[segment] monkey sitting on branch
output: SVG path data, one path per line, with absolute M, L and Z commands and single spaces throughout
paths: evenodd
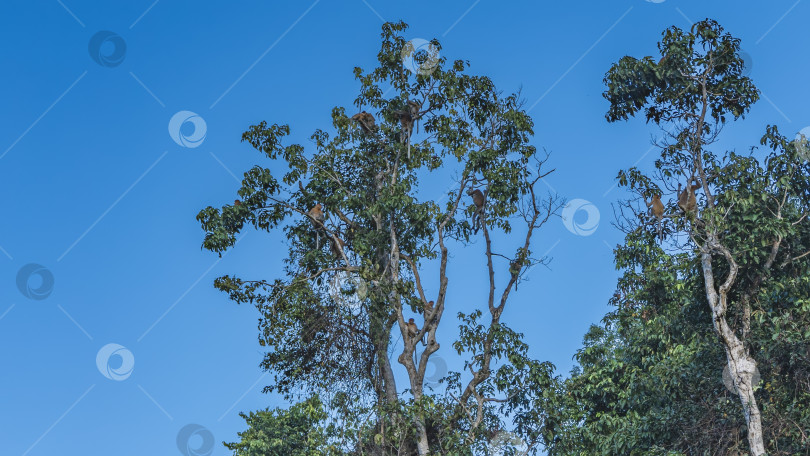
M 317 203 L 308 213 L 311 222 L 316 231 L 316 248 L 319 249 L 319 243 L 320 231 L 324 229 L 325 215 L 322 209 L 322 203 Z
M 401 142 L 407 145 L 407 156 L 410 160 L 410 138 L 413 132 L 414 124 L 416 124 L 418 134 L 418 121 L 421 116 L 420 111 L 422 105 L 420 102 L 413 100 L 408 100 L 406 108 L 395 112 L 399 118 L 401 126 Z
M 486 201 L 486 195 L 478 189 L 471 189 L 467 191 L 468 195 L 472 196 L 473 202 L 475 206 L 475 210 L 473 216 L 473 226 L 474 234 L 476 234 L 481 227 L 482 222 L 484 214 L 484 208 Z
M 693 174 L 690 178 L 685 188 L 681 192 L 681 182 L 678 186 L 678 205 L 686 216 L 687 215 L 695 213 L 697 208 L 697 204 L 695 190 L 696 190 L 702 187 L 696 177 Z M 695 181 L 695 185 L 691 183 Z
M 649 212 L 649 215 L 656 219 L 657 229 L 657 234 L 659 239 L 662 240 L 664 239 L 663 228 L 664 206 L 660 198 L 660 194 L 654 193 L 650 202 L 647 201 L 645 196 L 644 200 Z
M 363 111 L 359 113 L 352 116 L 351 119 L 359 123 L 364 133 L 368 134 L 372 132 L 376 126 L 375 124 L 375 120 L 372 114 Z
M 408 337 L 416 343 L 415 339 L 420 331 L 415 323 L 414 318 L 410 318 L 406 325 L 407 327 L 407 333 Z M 424 334 L 423 337 L 418 341 L 422 342 L 423 346 L 427 346 L 424 340 Z

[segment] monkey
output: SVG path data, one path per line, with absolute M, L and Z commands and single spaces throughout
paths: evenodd
M 697 206 L 695 190 L 700 188 L 701 186 L 693 175 L 689 180 L 683 191 L 681 191 L 681 184 L 678 185 L 678 205 L 685 214 L 695 213 Z M 694 184 L 691 182 L 697 182 Z
M 411 339 L 415 339 L 418 334 L 420 330 L 415 323 L 413 318 L 409 318 L 409 320 L 406 324 L 408 337 Z M 425 339 L 426 334 L 419 340 L 423 346 L 426 346 Z
M 511 275 L 514 276 L 518 276 L 522 268 L 522 265 L 520 261 L 516 260 L 512 261 L 510 264 L 509 270 Z
M 425 304 L 424 308 L 424 312 L 425 316 L 426 316 L 432 313 L 434 309 L 434 302 L 435 301 L 431 300 L 429 302 Z
M 472 196 L 473 202 L 476 208 L 474 212 L 473 227 L 474 232 L 476 235 L 481 226 L 481 220 L 483 217 L 483 210 L 485 205 L 486 199 L 485 195 L 478 189 L 471 189 L 467 191 L 468 195 Z
M 316 248 L 319 249 L 319 231 L 324 228 L 325 215 L 322 209 L 322 203 L 317 203 L 308 213 L 312 224 L 316 230 Z
M 345 246 L 345 242 L 339 237 L 337 233 L 335 235 L 336 243 L 333 239 L 330 246 L 332 251 L 336 257 L 341 258 L 344 246 Z
M 363 111 L 354 115 L 351 119 L 358 122 L 365 133 L 371 133 L 375 126 L 375 120 L 372 114 Z
M 413 339 L 418 335 L 419 331 L 419 329 L 415 323 L 413 318 L 409 318 L 409 320 L 406 325 L 407 327 L 407 334 L 409 338 L 409 339 Z
M 309 210 L 310 221 L 317 230 L 323 228 L 323 223 L 325 220 L 325 215 L 322 209 L 323 207 L 321 203 L 318 203 Z
M 234 202 L 234 206 L 239 206 L 241 205 L 241 201 L 237 199 Z
M 662 223 L 663 219 L 664 207 L 659 194 L 653 194 L 651 202 L 647 202 L 645 197 L 644 201 L 646 205 L 649 210 L 649 214 L 655 218 L 657 222 L 657 232 L 659 239 L 663 240 L 663 234 Z
M 409 160 L 410 158 L 410 138 L 413 132 L 414 123 L 416 123 L 418 133 L 418 120 L 420 116 L 421 103 L 414 100 L 409 100 L 407 103 L 407 108 L 395 112 L 399 117 L 401 128 L 401 142 L 407 144 L 407 154 Z

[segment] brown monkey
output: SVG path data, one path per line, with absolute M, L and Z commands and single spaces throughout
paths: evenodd
M 317 203 L 314 207 L 310 209 L 309 214 L 311 222 L 316 229 L 320 229 L 323 228 L 323 223 L 325 220 L 325 215 L 322 209 L 323 207 L 321 203 Z
M 486 199 L 485 195 L 478 189 L 471 189 L 466 193 L 472 197 L 476 209 L 474 213 L 473 229 L 476 235 L 481 226 L 481 220 L 483 216 L 483 210 L 485 205 Z
M 418 335 L 419 329 L 415 323 L 413 318 L 409 318 L 409 320 L 406 325 L 407 327 L 407 334 L 410 339 L 413 339 Z
M 418 121 L 421 116 L 420 110 L 422 106 L 421 102 L 414 100 L 410 100 L 412 101 L 408 101 L 408 110 L 412 121 L 416 123 L 417 129 L 418 134 Z
M 240 199 L 239 201 L 238 199 L 234 201 L 234 206 L 240 206 L 241 204 Z
M 375 127 L 375 120 L 372 114 L 363 111 L 359 113 L 354 115 L 351 119 L 358 122 L 365 133 L 370 133 Z
M 341 258 L 343 250 L 345 243 L 336 233 L 334 237 L 337 241 L 333 240 L 332 241 L 330 246 L 332 251 L 336 257 Z
M 407 104 L 407 108 L 396 112 L 399 117 L 401 125 L 401 142 L 407 144 L 407 155 L 410 160 L 410 137 L 412 136 L 414 125 L 416 122 L 418 132 L 418 120 L 420 116 L 421 103 L 414 100 L 409 100 Z
M 411 339 L 415 339 L 419 332 L 419 329 L 415 323 L 413 318 L 409 318 L 407 325 L 406 323 L 408 337 Z M 426 334 L 419 340 L 423 346 L 426 346 L 425 339 Z
M 432 313 L 434 309 L 434 301 L 432 300 L 425 304 L 424 308 L 424 312 L 425 316 L 426 316 Z
M 319 244 L 320 230 L 324 229 L 325 214 L 322 209 L 322 203 L 317 203 L 308 213 L 312 224 L 316 230 L 316 248 L 319 249 L 320 248 Z
M 695 191 L 701 187 L 696 178 L 692 176 L 683 191 L 681 191 L 681 185 L 679 182 L 678 191 L 678 205 L 685 214 L 693 213 L 696 211 L 697 205 Z M 697 182 L 694 184 L 691 182 Z
M 664 211 L 664 207 L 659 194 L 655 193 L 657 194 L 653 194 L 651 202 L 647 202 L 645 197 L 645 203 L 649 210 L 649 214 L 655 218 L 657 223 L 657 233 L 659 238 L 663 241 L 663 233 L 662 224 Z

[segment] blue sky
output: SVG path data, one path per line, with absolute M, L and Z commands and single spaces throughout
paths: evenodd
M 263 353 L 256 339 L 256 314 L 252 307 L 234 305 L 210 285 L 216 276 L 234 274 L 270 279 L 280 274 L 283 237 L 248 231 L 235 250 L 220 259 L 200 248 L 202 233 L 194 217 L 202 207 L 232 202 L 242 172 L 263 159 L 239 138 L 244 129 L 260 121 L 290 123 L 294 139 L 307 146 L 314 128 L 328 128 L 333 105 L 350 106 L 358 87 L 351 68 L 373 68 L 382 19 L 408 21 L 407 38 L 439 38 L 445 57 L 469 59 L 474 73 L 489 75 L 504 92 L 521 89 L 536 123 L 534 144 L 551 152 L 549 188 L 570 199 L 583 199 L 599 210 L 599 225 L 590 236 L 575 235 L 555 219 L 538 237 L 533 248 L 554 258 L 549 268 L 532 269 L 503 318 L 524 335 L 535 358 L 551 361 L 566 375 L 586 329 L 605 314 L 617 275 L 611 250 L 623 237 L 612 225 L 612 203 L 624 195 L 614 186 L 617 170 L 635 165 L 649 169 L 654 159 L 649 140 L 659 132 L 640 120 L 608 125 L 601 77 L 623 55 L 654 55 L 662 29 L 711 16 L 739 38 L 752 61 L 751 76 L 765 95 L 745 120 L 727 128 L 717 148 L 744 151 L 757 143 L 768 123 L 789 134 L 810 126 L 808 3 L 801 0 L 745 1 L 627 0 L 562 2 L 430 1 L 396 2 L 373 0 L 277 2 L 258 1 L 212 2 L 135 0 L 117 3 L 72 0 L 10 1 L 0 4 L 0 59 L 4 68 L 0 94 L 0 196 L 5 211 L 0 229 L 0 455 L 182 454 L 175 443 L 184 426 L 196 423 L 206 430 L 191 439 L 195 447 L 209 431 L 217 443 L 209 455 L 229 454 L 218 442 L 234 440 L 244 425 L 237 412 L 284 404 L 276 397 L 259 392 L 269 381 L 257 367 Z M 475 249 L 453 253 L 460 264 L 450 270 L 452 313 L 475 307 L 482 257 Z M 169 118 L 185 109 L 205 119 L 206 137 L 196 148 L 181 147 L 168 133 Z M 44 266 L 54 279 L 46 299 L 27 298 L 16 286 L 18 272 L 31 262 Z M 110 343 L 120 344 L 135 363 L 122 380 L 106 378 L 96 366 L 97 353 Z M 127 47 L 116 67 L 96 63 L 87 48 L 98 31 L 113 31 Z M 35 292 L 44 276 L 27 282 Z M 577 212 L 577 223 L 585 223 L 585 211 Z

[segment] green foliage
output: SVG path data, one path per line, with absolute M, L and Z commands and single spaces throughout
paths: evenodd
M 424 374 L 429 357 L 439 349 L 434 334 L 443 316 L 447 291 L 449 280 L 445 273 L 450 250 L 471 244 L 474 206 L 465 192 L 473 187 L 486 191 L 485 232 L 511 233 L 513 223 L 529 223 L 530 233 L 555 214 L 562 204 L 552 196 L 547 203 L 538 201 L 535 189 L 543 159 L 531 143 L 534 128 L 518 94 L 501 94 L 488 77 L 467 74 L 468 62 L 441 58 L 427 71 L 411 72 L 402 62 L 404 23 L 385 23 L 375 69 L 353 71 L 361 86 L 353 108 L 334 107 L 331 127 L 311 134 L 312 148 L 289 143 L 290 127 L 259 122 L 241 136 L 270 163 L 245 172 L 236 204 L 205 208 L 196 216 L 204 231 L 203 248 L 221 254 L 235 245 L 238 233 L 247 228 L 268 232 L 282 231 L 286 238 L 285 276 L 269 280 L 226 276 L 215 279 L 214 285 L 236 303 L 251 303 L 259 312 L 259 344 L 267 348 L 261 367 L 274 375 L 266 391 L 278 391 L 291 401 L 303 389 L 324 399 L 328 411 L 327 440 L 315 442 L 323 448 L 333 445 L 346 453 L 412 454 L 417 441 L 426 439 L 431 450 L 441 454 L 470 454 L 471 447 L 484 451 L 505 422 L 512 421 L 520 438 L 537 448 L 548 435 L 539 404 L 544 401 L 544 388 L 553 388 L 552 365 L 531 360 L 520 337 L 499 320 L 504 304 L 482 299 L 482 306 L 490 309 L 488 322 L 461 317 L 463 335 L 455 348 L 478 373 L 464 383 L 465 373 L 449 373 L 445 392 L 424 392 Z M 277 414 L 250 414 L 247 442 L 266 442 L 255 435 L 277 421 L 294 433 L 320 420 L 300 421 L 298 408 Z M 408 336 L 404 323 L 412 314 L 422 326 L 436 326 L 424 339 L 431 341 L 415 363 L 408 344 L 398 358 L 391 355 L 395 340 Z M 503 302 L 524 269 L 541 260 L 530 258 L 529 238 L 517 251 L 517 262 L 488 250 L 488 259 L 508 260 L 497 269 L 510 280 Z M 424 180 L 439 175 L 447 188 L 447 202 L 441 205 L 424 195 Z M 419 103 L 418 133 L 406 138 L 401 114 L 413 102 Z M 437 289 L 427 298 L 417 275 L 429 266 L 440 270 Z M 394 383 L 394 360 L 405 366 L 410 383 L 406 393 Z M 376 121 L 373 129 L 352 119 L 355 111 L 368 111 Z M 318 202 L 327 216 L 320 227 L 307 213 Z M 440 310 L 431 320 L 424 309 L 431 298 Z
M 225 443 L 226 447 L 234 452 L 234 456 L 312 456 L 328 454 L 333 454 L 327 443 L 327 432 L 321 425 L 327 416 L 322 404 L 318 398 L 314 396 L 287 409 L 263 410 L 240 415 L 246 422 L 249 427 L 246 431 L 239 433 L 240 441 L 233 443 Z
M 674 203 L 667 204 L 669 238 L 659 246 L 654 225 L 630 201 L 624 205 L 635 213 L 622 223 L 628 232 L 624 244 L 616 249 L 616 264 L 623 272 L 611 303 L 617 308 L 604 318 L 605 327 L 592 327 L 576 357 L 580 366 L 564 384 L 565 397 L 556 403 L 565 419 L 550 451 L 555 455 L 674 455 L 743 454 L 749 452 L 746 424 L 737 394 L 729 390 L 721 375 L 727 359 L 712 322 L 723 317 L 757 361 L 763 382 L 754 386 L 762 416 L 765 443 L 769 455 L 810 454 L 810 330 L 807 301 L 810 297 L 810 223 L 810 169 L 801 143 L 781 136 L 775 127 L 769 127 L 761 142 L 770 149 L 742 156 L 731 152 L 719 157 L 707 150 L 729 115 L 740 118 L 758 98 L 758 91 L 743 74 L 738 42 L 713 21 L 706 19 L 685 33 L 676 27 L 667 29 L 659 46 L 664 60 L 623 58 L 606 76 L 609 122 L 628 118 L 645 108 L 647 120 L 667 126 L 671 141 L 663 143 L 654 177 L 634 168 L 619 173 L 619 182 L 640 196 L 671 192 L 679 184 L 698 174 L 701 185 L 697 213 L 684 215 Z M 710 271 L 720 282 L 730 275 L 732 258 L 737 278 L 728 292 L 728 307 L 720 318 L 712 314 L 707 300 L 704 255 L 711 255 Z M 717 255 L 720 246 L 728 249 L 728 257 Z

